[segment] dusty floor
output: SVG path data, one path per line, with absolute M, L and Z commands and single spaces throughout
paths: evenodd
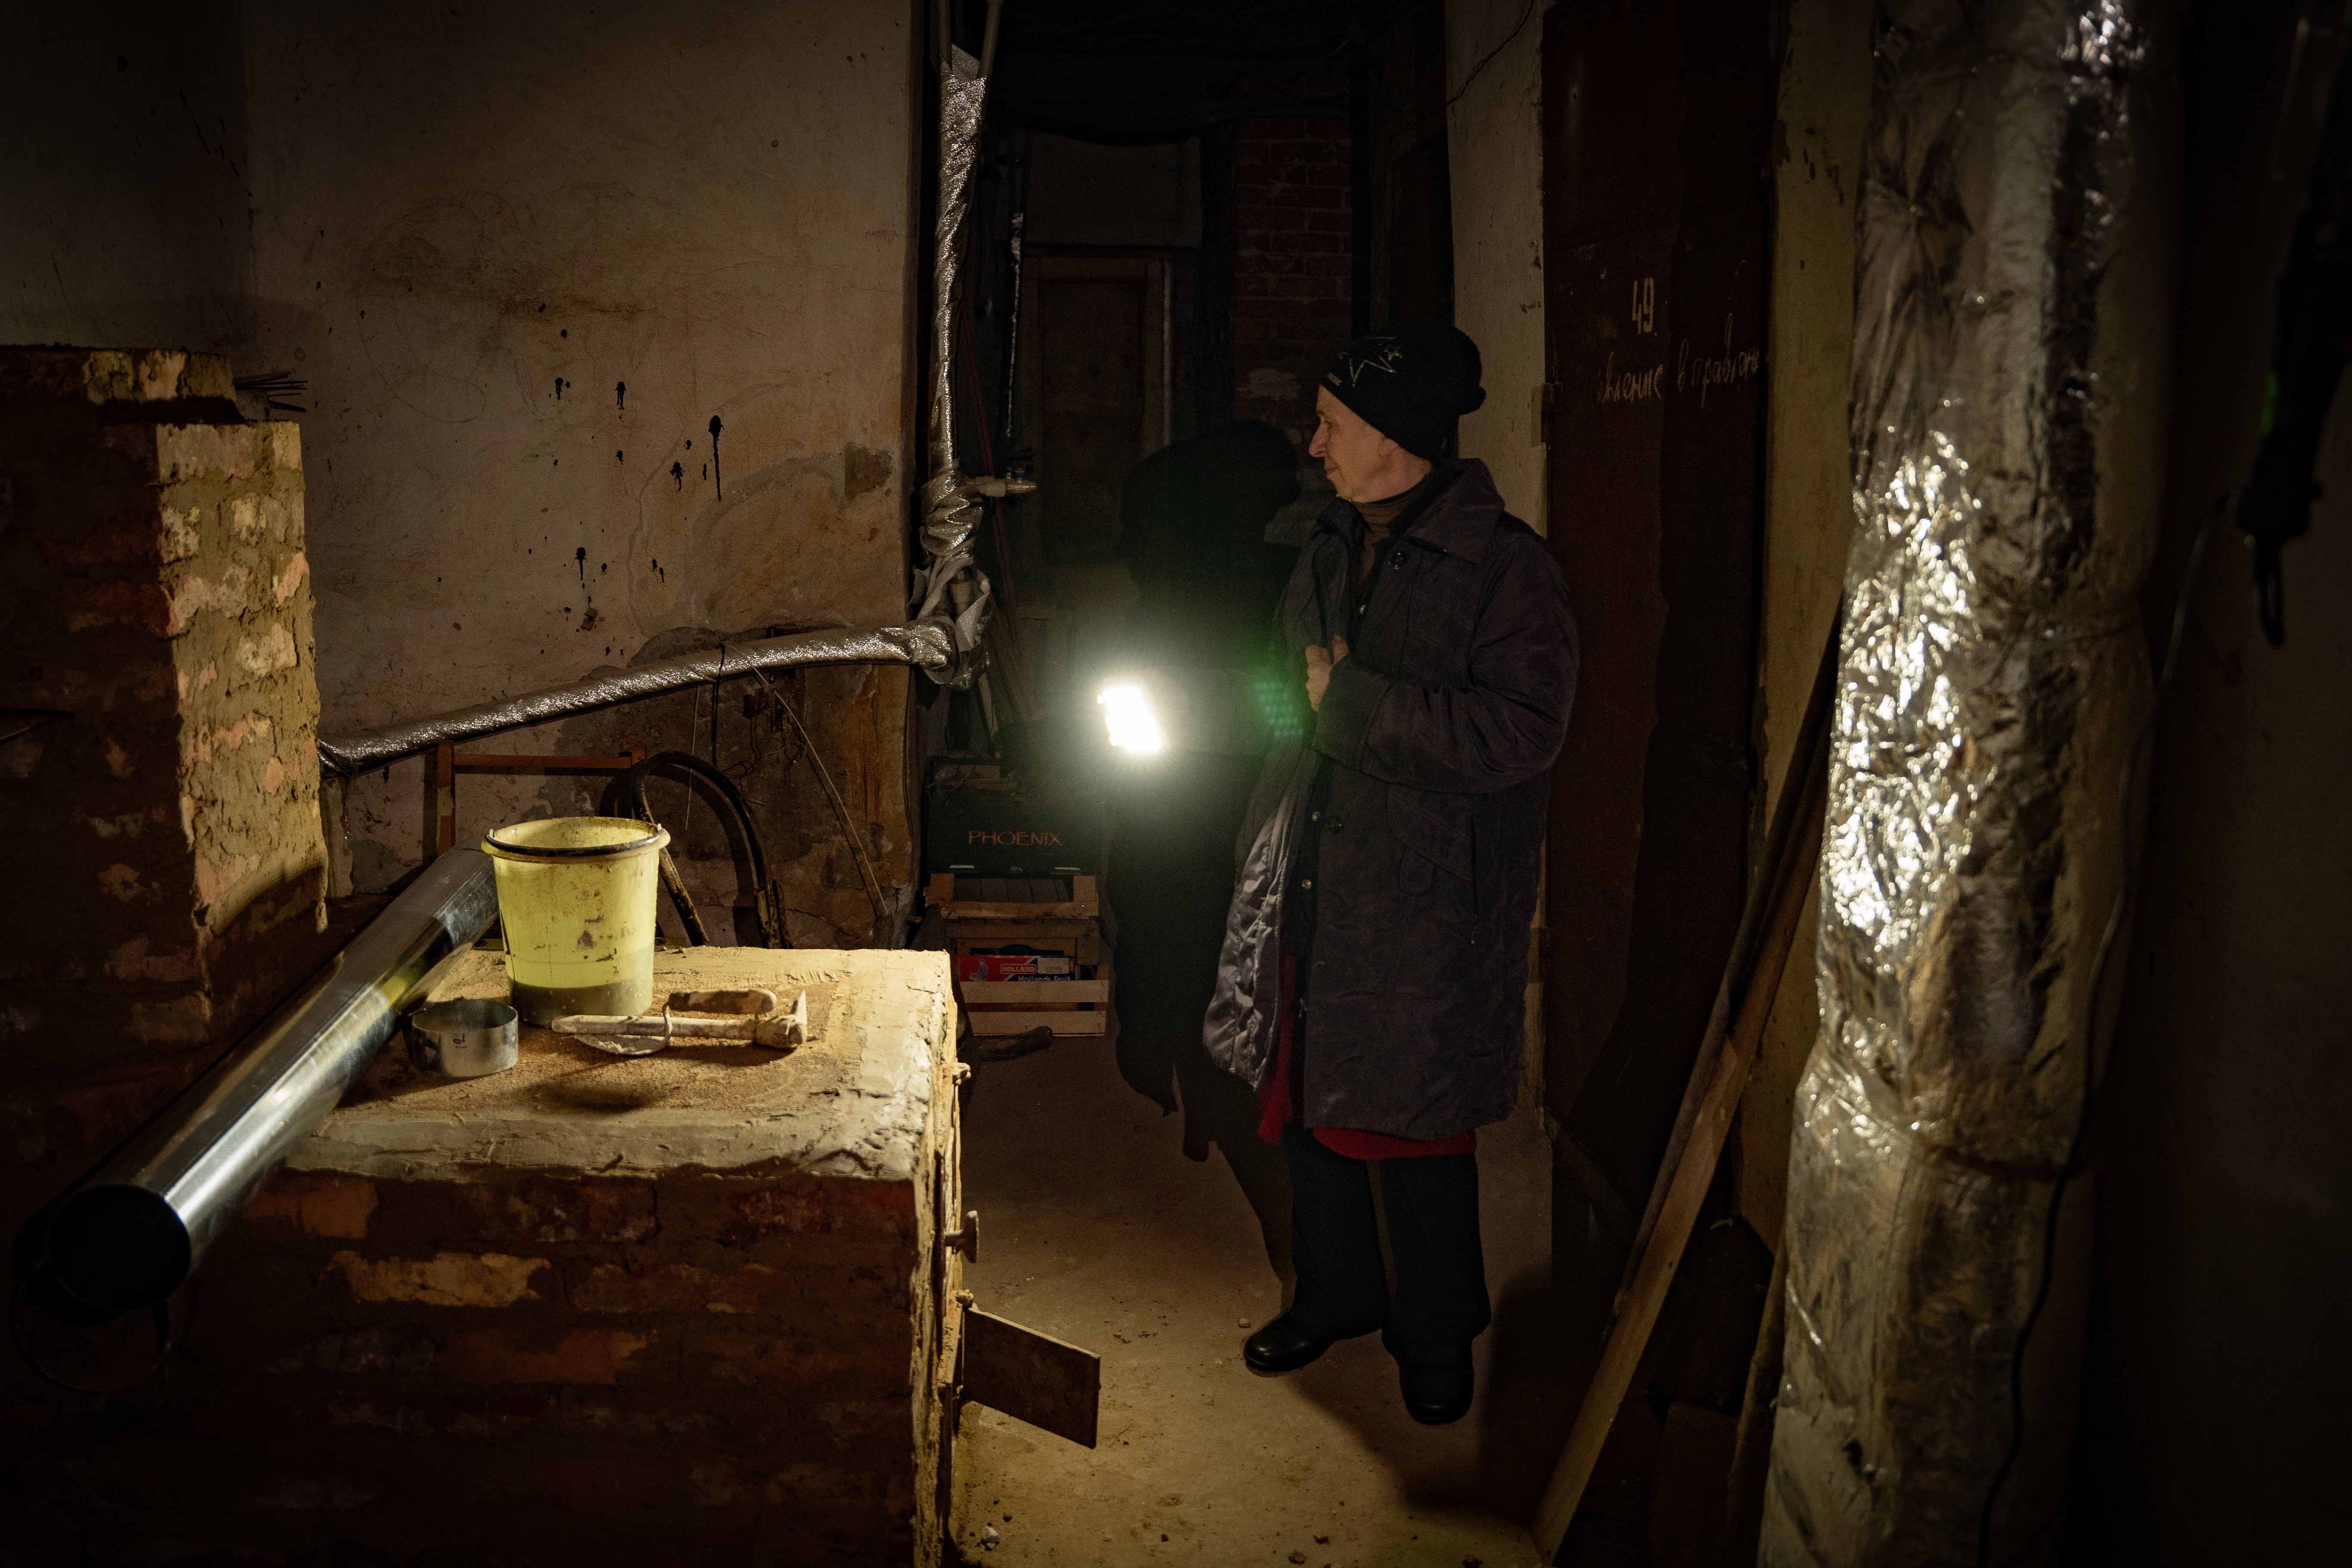
M 1483 1235 L 1496 1323 L 1478 1342 L 1479 1399 L 1467 1417 L 1448 1428 L 1422 1428 L 1402 1411 L 1393 1363 L 1374 1337 L 1346 1342 L 1304 1371 L 1277 1380 L 1252 1375 L 1238 1359 L 1243 1339 L 1280 1310 L 1282 1293 L 1251 1206 L 1221 1151 L 1196 1163 L 1181 1151 L 1181 1123 L 1122 1082 L 1108 1042 L 1066 1038 L 1040 1056 L 980 1067 L 963 1135 L 966 1202 L 982 1215 L 982 1257 L 966 1274 L 979 1305 L 1102 1355 L 1101 1443 L 1091 1452 L 988 1409 L 968 1408 L 957 1460 L 956 1535 L 966 1563 L 992 1564 L 1200 1563 L 1521 1565 L 1537 1561 L 1526 1524 L 1573 1412 L 1558 1406 L 1557 1389 L 1582 1385 L 1562 1346 L 1591 1346 L 1597 1294 L 1587 1288 L 1557 1297 L 1549 1287 L 1549 1152 L 1530 1110 L 1481 1136 Z

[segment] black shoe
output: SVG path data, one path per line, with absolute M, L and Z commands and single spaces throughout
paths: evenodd
M 1297 1370 L 1314 1362 L 1341 1336 L 1327 1335 L 1288 1313 L 1277 1317 L 1245 1340 L 1243 1358 L 1251 1370 L 1261 1373 L 1276 1374 Z
M 1431 1363 L 1400 1363 L 1400 1386 L 1406 1410 L 1417 1423 L 1434 1426 L 1449 1424 L 1464 1416 L 1472 1403 L 1475 1383 L 1472 1361 L 1465 1355 L 1459 1359 Z

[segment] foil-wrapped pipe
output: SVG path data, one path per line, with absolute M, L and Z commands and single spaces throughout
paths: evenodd
M 954 440 L 951 381 L 961 231 L 967 213 L 987 84 L 975 60 L 960 48 L 952 48 L 940 84 L 939 162 L 932 287 L 931 374 L 929 403 L 930 472 L 922 488 L 920 538 L 927 559 L 917 581 L 918 619 L 950 616 L 957 658 L 950 665 L 926 667 L 934 678 L 953 688 L 968 687 L 978 672 L 991 595 L 989 581 L 973 564 L 971 539 L 979 515 L 958 468 Z M 951 597 L 951 584 L 969 570 L 973 584 L 961 606 Z
M 572 683 L 379 729 L 321 737 L 318 743 L 323 767 L 335 773 L 353 774 L 436 746 L 442 740 L 461 741 L 550 721 L 643 697 L 762 670 L 852 663 L 903 664 L 937 672 L 955 662 L 954 635 L 947 620 L 934 619 L 866 630 L 819 631 L 721 646 L 638 667 L 599 673 Z
M 439 962 L 474 943 L 498 913 L 490 858 L 480 850 L 463 847 L 443 854 L 302 989 L 49 1212 L 42 1245 L 50 1279 L 73 1301 L 100 1315 L 149 1308 L 180 1288 L 211 1245 L 236 1221 L 267 1176 L 318 1126 L 394 1031 L 400 1010 L 423 990 Z
M 1787 1334 L 1759 1561 L 1774 1566 L 2040 1563 L 2057 1538 L 2087 1256 L 2077 1226 L 2049 1227 L 2088 1196 L 2064 1182 L 2097 1042 L 2086 1037 L 2094 956 L 2121 874 L 2123 756 L 2148 687 L 2136 595 L 2156 537 L 2168 326 L 2164 200 L 2136 202 L 2162 171 L 2139 158 L 2151 95 L 2146 0 L 1878 0 L 1873 106 L 1858 203 L 1851 442 L 1857 530 L 1848 561 L 1816 952 L 1822 1026 L 1797 1093 L 1787 1215 Z M 2043 1302 L 2029 1354 L 2020 1337 Z

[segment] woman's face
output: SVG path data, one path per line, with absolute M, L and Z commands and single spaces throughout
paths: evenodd
M 1380 488 L 1392 480 L 1402 449 L 1334 396 L 1328 388 L 1318 388 L 1317 400 L 1318 427 L 1307 450 L 1318 459 L 1339 498 L 1353 502 L 1382 500 L 1402 487 Z

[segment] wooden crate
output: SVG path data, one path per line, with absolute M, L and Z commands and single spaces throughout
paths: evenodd
M 1014 879 L 961 879 L 940 872 L 931 877 L 926 891 L 927 904 L 946 918 L 950 952 L 957 958 L 1016 943 L 1070 957 L 1076 964 L 1094 967 L 1096 978 L 1081 980 L 957 981 L 957 991 L 967 1026 L 975 1036 L 1013 1036 L 1048 1026 L 1058 1036 L 1107 1035 L 1113 994 L 1111 967 L 1102 953 L 1097 889 L 1094 878 Z

